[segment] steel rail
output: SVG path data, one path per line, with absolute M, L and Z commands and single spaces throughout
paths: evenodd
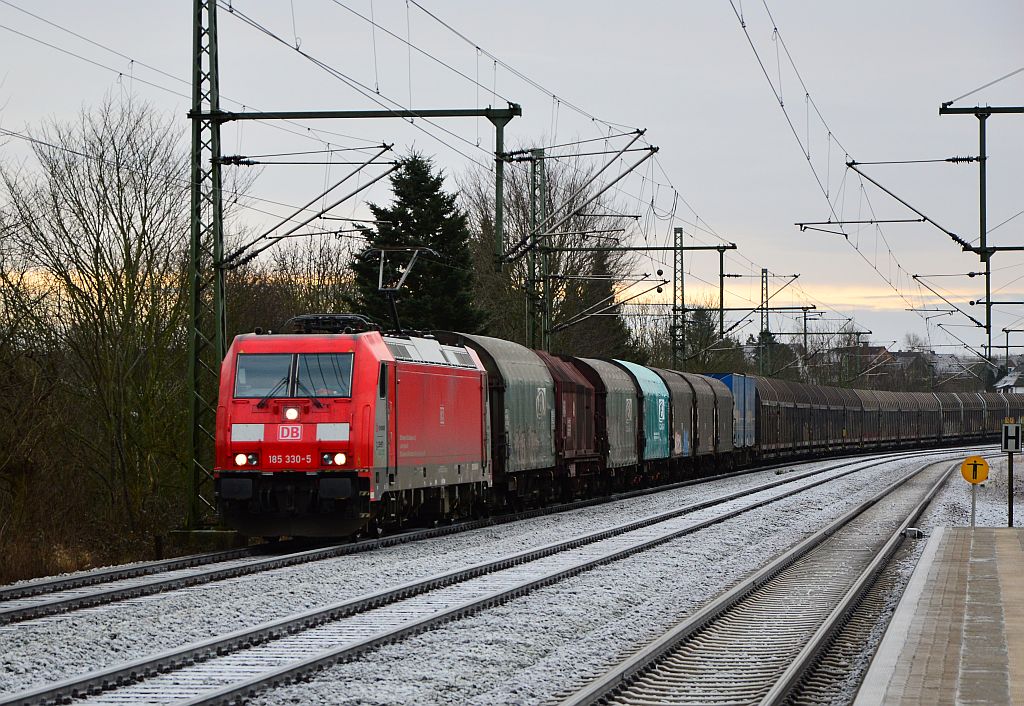
M 204 703 L 222 703 L 258 689 L 264 684 L 285 681 L 327 664 L 348 658 L 382 644 L 396 641 L 452 619 L 471 614 L 590 569 L 631 555 L 858 471 L 917 454 L 890 454 L 865 460 L 854 460 L 763 484 L 755 488 L 734 492 L 621 525 L 478 564 L 285 618 L 134 661 L 16 694 L 0 703 L 4 705 L 58 702 L 65 699 L 105 690 L 258 645 L 436 590 L 654 525 L 718 504 L 849 466 L 857 467 L 715 516 L 707 520 L 645 540 L 563 569 L 504 588 L 446 610 L 430 614 L 347 645 L 280 668 L 245 682 L 202 697 Z
M 278 552 L 290 548 L 293 544 L 261 545 L 118 567 L 112 567 L 68 577 L 56 577 L 0 588 L 0 625 L 114 602 L 295 565 L 353 554 L 531 518 L 544 514 L 552 514 L 685 487 L 708 480 L 701 478 L 581 500 L 473 521 L 400 533 L 377 538 L 301 551 L 275 554 L 270 557 L 219 568 L 211 568 L 182 576 L 159 578 L 145 582 L 114 586 L 63 597 L 56 594 L 77 589 L 173 572 Z M 796 464 L 780 463 L 767 466 L 748 468 L 716 476 L 720 478 L 734 477 Z
M 797 544 L 720 596 L 702 607 L 659 638 L 561 701 L 558 706 L 581 706 L 605 702 L 627 692 L 631 684 L 672 654 L 678 647 L 724 616 L 759 589 L 768 585 L 863 513 L 873 507 L 903 485 L 928 469 L 945 461 L 940 460 L 927 462 L 910 474 L 892 483 L 869 499 L 848 511 L 819 531 Z M 771 691 L 773 701 L 764 700 L 757 703 L 778 703 L 797 683 L 845 617 L 833 611 L 815 633 L 814 644 L 808 644 L 800 653 L 801 665 L 791 664 L 783 675 L 787 683 L 777 691 Z M 877 554 L 867 569 L 846 593 L 840 605 L 848 608 L 860 598 L 883 565 Z M 898 539 L 908 524 L 916 519 L 949 476 L 952 466 L 931 486 L 925 496 L 900 524 L 893 536 Z M 880 552 L 888 551 L 892 542 L 891 537 Z
M 776 683 L 762 700 L 761 704 L 782 704 L 800 684 L 832 642 L 836 635 L 859 605 L 864 597 L 905 539 L 906 531 L 921 515 L 958 466 L 955 462 L 935 482 L 925 495 L 901 523 L 818 629 Z
M 405 532 L 367 540 L 281 554 L 219 568 L 212 567 L 182 576 L 156 578 L 151 581 L 112 586 L 93 591 L 62 596 L 56 594 L 81 588 L 167 573 L 273 553 L 290 547 L 292 543 L 281 545 L 262 545 L 98 570 L 69 577 L 58 577 L 0 588 L 0 625 L 27 620 L 247 575 L 317 561 L 533 518 L 657 493 L 706 482 L 709 478 L 699 478 L 575 501 L 477 520 Z M 728 478 L 814 461 L 808 459 L 747 468 L 714 476 L 715 479 Z M 931 453 L 936 450 L 879 451 L 872 455 L 879 458 Z
M 101 568 L 69 576 L 56 576 L 0 587 L 0 603 L 12 600 L 41 595 L 122 579 L 199 566 L 206 564 L 246 557 L 260 553 L 275 545 L 255 545 L 245 547 L 160 560 Z

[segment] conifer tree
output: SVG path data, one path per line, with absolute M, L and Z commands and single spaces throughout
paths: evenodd
M 389 206 L 368 205 L 377 223 L 365 231 L 369 246 L 353 261 L 356 289 L 356 304 L 360 312 L 390 326 L 390 312 L 384 295 L 378 291 L 380 256 L 370 251 L 375 248 L 429 248 L 438 254 L 421 253 L 396 298 L 402 327 L 406 329 L 425 330 L 438 329 L 473 333 L 479 330 L 483 318 L 473 304 L 470 238 L 466 215 L 457 207 L 455 195 L 444 192 L 442 171 L 435 169 L 431 160 L 417 153 L 412 153 L 400 161 L 401 167 L 391 177 L 393 200 Z M 384 273 L 385 284 L 398 281 L 401 268 L 409 261 L 407 255 L 389 254 Z
M 556 352 L 571 351 L 576 355 L 604 358 L 621 358 L 635 361 L 639 354 L 632 340 L 628 326 L 622 315 L 622 306 L 616 303 L 615 281 L 612 277 L 607 253 L 594 253 L 590 263 L 589 279 L 579 280 L 577 287 L 566 287 L 566 294 L 562 305 L 563 315 L 574 315 L 587 310 L 596 314 L 553 336 L 553 348 Z

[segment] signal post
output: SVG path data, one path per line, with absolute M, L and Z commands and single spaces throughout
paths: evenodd
M 977 485 L 984 482 L 988 478 L 989 466 L 988 462 L 983 458 L 979 456 L 970 456 L 961 463 L 961 471 L 963 478 L 971 484 L 971 527 L 974 528 L 976 524 L 976 499 Z
M 1007 497 L 1008 501 L 1008 527 L 1014 527 L 1014 477 L 1013 454 L 1021 452 L 1022 430 L 1022 425 L 1011 418 L 1007 418 L 1002 428 L 1001 443 L 1001 449 L 1007 453 L 1008 485 Z

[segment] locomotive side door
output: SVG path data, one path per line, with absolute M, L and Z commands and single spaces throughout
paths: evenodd
M 391 438 L 394 427 L 394 393 L 391 370 L 392 366 L 382 361 L 379 368 L 375 419 L 374 428 L 374 466 L 386 475 L 386 485 L 390 486 L 394 481 L 394 445 Z

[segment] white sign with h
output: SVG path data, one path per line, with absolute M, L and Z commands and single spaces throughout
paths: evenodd
M 1001 445 L 1002 451 L 1012 453 L 1018 453 L 1021 451 L 1022 433 L 1022 424 L 1003 424 L 1002 430 Z

